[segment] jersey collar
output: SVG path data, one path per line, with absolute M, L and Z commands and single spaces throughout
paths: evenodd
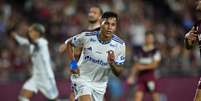
M 101 31 L 97 31 L 97 37 L 98 41 L 102 44 L 106 44 L 110 43 L 112 39 L 107 41 L 104 41 L 99 38 L 100 32 Z M 113 36 L 112 35 L 112 37 L 113 37 Z

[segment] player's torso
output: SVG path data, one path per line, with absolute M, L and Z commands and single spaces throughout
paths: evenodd
M 117 45 L 112 39 L 109 43 L 105 44 L 101 43 L 98 39 L 97 35 L 88 35 L 85 43 L 83 47 L 83 51 L 80 59 L 79 64 L 81 75 L 85 75 L 90 77 L 90 80 L 95 81 L 106 81 L 108 78 L 108 76 L 111 71 L 110 66 L 107 61 L 108 54 L 107 52 L 111 50 L 114 51 L 115 55 L 117 55 Z
M 151 64 L 154 62 L 154 55 L 156 54 L 157 50 L 156 48 L 151 49 L 151 50 L 146 51 L 142 48 L 144 47 L 140 47 L 137 51 L 137 54 L 136 52 L 138 60 L 136 62 L 140 63 L 141 64 L 148 64 L 146 65 Z M 154 75 L 154 69 L 150 69 L 148 70 L 144 70 L 139 72 L 138 75 L 138 76 L 142 76 L 146 78 L 153 77 Z
M 48 76 L 53 77 L 53 72 L 51 67 L 50 66 L 50 61 L 49 59 L 49 64 L 45 64 L 48 62 L 45 62 L 44 58 L 46 58 L 41 54 L 45 54 L 42 52 L 44 52 L 48 53 L 49 56 L 49 52 L 50 51 L 42 51 L 42 46 L 39 45 L 41 41 L 39 41 L 37 46 L 32 44 L 30 46 L 30 52 L 32 63 L 32 74 L 35 75 L 44 75 Z M 48 55 L 47 57 L 49 57 Z
M 154 59 L 154 55 L 156 54 L 157 50 L 156 48 L 151 49 L 146 51 L 142 48 L 144 47 L 140 47 L 136 52 L 135 55 L 137 59 L 137 62 L 141 64 L 149 64 L 153 63 Z

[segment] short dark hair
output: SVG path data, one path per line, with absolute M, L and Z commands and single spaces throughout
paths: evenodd
M 107 18 L 105 19 L 112 18 L 116 18 L 117 22 L 119 20 L 118 15 L 116 13 L 112 12 L 107 12 L 103 13 L 103 14 L 101 18 L 103 19 Z
M 36 23 L 32 24 L 31 26 L 33 29 L 34 30 L 40 33 L 40 34 L 44 34 L 45 32 L 45 28 L 42 24 Z
M 150 35 L 154 35 L 154 32 L 150 30 L 146 31 L 145 34 L 146 36 Z
M 102 9 L 99 5 L 95 4 L 93 5 L 91 5 L 90 8 L 94 7 L 99 9 L 101 16 L 103 14 L 103 10 Z

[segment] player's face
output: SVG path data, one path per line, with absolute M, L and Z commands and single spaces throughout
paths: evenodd
M 145 44 L 153 44 L 154 42 L 154 36 L 152 34 L 148 34 L 147 36 L 146 34 L 145 40 Z
M 29 33 L 28 34 L 30 39 L 33 41 L 37 38 L 39 37 L 39 33 L 36 31 L 31 27 L 29 29 Z
M 91 23 L 95 23 L 100 19 L 101 15 L 100 9 L 96 7 L 91 7 L 88 14 L 88 21 Z
M 103 19 L 101 22 L 101 34 L 102 32 L 104 36 L 108 38 L 112 38 L 112 34 L 116 31 L 117 24 L 117 20 L 118 19 L 114 18 L 110 17 L 112 18 Z
M 197 0 L 197 4 L 196 9 L 197 10 L 201 11 L 201 0 Z

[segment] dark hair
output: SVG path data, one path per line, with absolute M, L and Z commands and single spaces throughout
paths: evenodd
M 91 5 L 90 8 L 94 7 L 99 9 L 101 16 L 103 14 L 103 10 L 102 9 L 99 5 L 95 4 L 93 5 Z
M 112 18 L 116 18 L 116 20 L 119 20 L 118 15 L 116 13 L 112 12 L 107 12 L 103 13 L 103 14 L 101 18 L 103 19 L 107 18 L 105 19 Z
M 154 32 L 152 31 L 146 31 L 145 34 L 146 36 L 150 35 L 154 35 Z
M 41 35 L 45 33 L 45 28 L 42 24 L 36 23 L 34 24 L 31 25 L 31 26 L 33 29 L 34 30 L 40 33 Z

